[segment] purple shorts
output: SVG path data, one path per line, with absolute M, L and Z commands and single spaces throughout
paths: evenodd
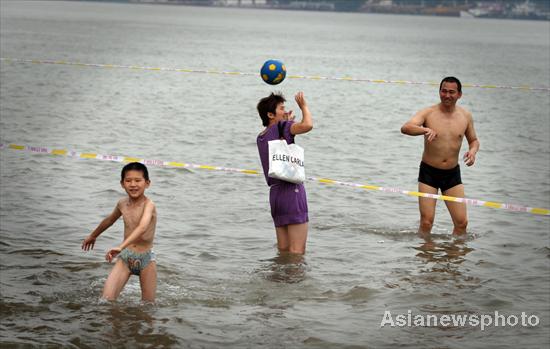
M 270 199 L 271 213 L 275 227 L 285 226 L 291 224 L 301 224 L 309 221 L 308 214 L 308 209 L 305 188 L 303 184 L 297 184 L 281 181 L 278 183 L 270 186 Z

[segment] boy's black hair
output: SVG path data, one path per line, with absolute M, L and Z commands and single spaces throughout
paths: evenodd
M 267 127 L 269 125 L 269 121 L 268 112 L 275 114 L 276 110 L 278 104 L 283 103 L 286 101 L 282 93 L 274 93 L 272 92 L 269 96 L 262 98 L 259 102 L 257 106 L 258 113 L 262 120 L 262 124 Z
M 149 176 L 147 167 L 143 164 L 138 162 L 132 162 L 127 164 L 123 167 L 123 168 L 121 172 L 121 182 L 124 181 L 125 176 L 128 171 L 132 170 L 141 171 L 143 174 L 144 179 L 149 182 Z
M 441 90 L 442 86 L 443 83 L 445 82 L 456 83 L 458 92 L 460 93 L 462 92 L 461 90 L 462 86 L 460 80 L 453 76 L 443 78 L 440 84 L 439 90 Z

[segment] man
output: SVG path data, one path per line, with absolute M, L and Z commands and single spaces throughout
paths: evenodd
M 480 145 L 475 130 L 471 113 L 455 104 L 462 95 L 460 81 L 454 77 L 446 77 L 441 81 L 439 91 L 440 103 L 422 110 L 417 113 L 401 127 L 401 133 L 413 136 L 424 135 L 424 150 L 420 166 L 418 190 L 425 193 L 437 194 L 440 188 L 443 195 L 458 197 L 464 197 L 464 187 L 461 180 L 459 162 L 459 153 L 464 136 L 467 140 L 469 145 L 469 151 L 464 154 L 463 160 L 468 167 L 473 165 Z M 420 220 L 419 233 L 424 236 L 429 235 L 433 225 L 436 203 L 435 199 L 419 197 Z M 466 204 L 448 201 L 445 202 L 454 224 L 453 235 L 466 234 L 467 222 Z

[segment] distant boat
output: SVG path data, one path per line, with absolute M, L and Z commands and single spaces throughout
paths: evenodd
M 528 0 L 523 3 L 515 5 L 510 12 L 510 18 L 519 19 L 523 19 L 546 20 L 550 19 L 547 13 L 539 12 L 536 6 Z
M 477 7 L 473 8 L 466 11 L 461 11 L 461 17 L 471 18 L 475 18 L 480 17 L 482 18 L 491 16 L 491 13 L 496 13 L 496 11 L 492 11 L 491 12 L 492 8 Z
M 501 18 L 518 19 L 541 20 L 550 20 L 550 13 L 546 13 L 539 10 L 536 5 L 527 0 L 525 2 L 511 6 L 505 6 L 501 3 L 495 2 L 478 3 L 476 7 L 460 12 L 460 17 L 467 18 Z

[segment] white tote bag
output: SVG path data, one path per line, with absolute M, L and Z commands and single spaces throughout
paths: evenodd
M 279 132 L 279 136 L 284 139 L 273 140 L 268 142 L 269 154 L 269 166 L 268 177 L 275 178 L 297 184 L 305 182 L 304 153 L 304 149 L 296 144 L 287 144 L 286 140 L 282 137 L 284 125 L 284 123 L 278 123 Z

